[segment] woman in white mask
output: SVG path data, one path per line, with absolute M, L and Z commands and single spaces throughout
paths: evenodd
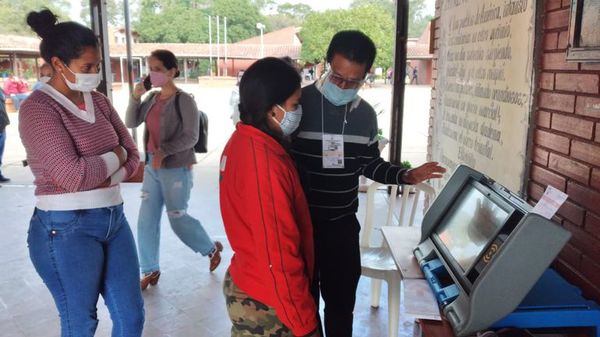
M 224 294 L 232 325 L 231 336 L 320 336 L 317 321 L 318 313 L 309 289 L 313 268 L 313 244 L 312 227 L 308 207 L 294 163 L 283 145 L 286 137 L 295 131 L 301 118 L 301 108 L 299 104 L 301 79 L 298 71 L 285 61 L 275 58 L 265 58 L 254 63 L 244 74 L 240 83 L 240 121 L 223 151 L 220 168 L 220 206 L 225 229 L 234 254 L 224 281 Z
M 60 316 L 62 336 L 93 336 L 98 323 L 96 305 L 101 294 L 109 310 L 113 324 L 113 336 L 141 337 L 144 319 L 143 304 L 137 273 L 138 263 L 133 236 L 123 212 L 123 202 L 118 184 L 136 171 L 139 161 L 139 154 L 131 136 L 107 97 L 95 91 L 101 79 L 99 72 L 100 57 L 98 40 L 92 30 L 75 22 L 58 22 L 54 14 L 48 9 L 27 14 L 27 23 L 41 38 L 40 49 L 41 57 L 54 69 L 51 77 L 22 104 L 19 116 L 19 131 L 35 181 L 36 206 L 30 222 L 28 241 L 30 257 L 36 270 L 52 294 Z
M 161 274 L 159 262 L 160 224 L 163 209 L 165 206 L 171 227 L 180 240 L 195 252 L 208 257 L 208 271 L 214 271 L 220 263 L 223 246 L 219 241 L 212 240 L 205 230 L 200 221 L 188 213 L 188 203 L 193 183 L 192 165 L 196 163 L 194 148 L 199 136 L 199 112 L 193 97 L 177 88 L 173 80 L 179 76 L 178 63 L 174 54 L 167 50 L 154 50 L 148 59 L 150 72 L 149 77 L 152 87 L 156 88 L 142 100 L 141 96 L 146 92 L 143 81 L 137 84 L 130 98 L 126 116 L 126 126 L 135 128 L 145 121 L 144 146 L 146 157 L 146 163 L 142 188 L 142 201 L 139 212 L 138 223 L 138 249 L 142 276 L 141 285 L 142 290 L 157 283 Z

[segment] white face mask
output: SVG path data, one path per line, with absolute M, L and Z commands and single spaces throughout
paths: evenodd
M 290 136 L 298 127 L 301 121 L 302 115 L 302 106 L 298 105 L 297 109 L 294 111 L 287 111 L 279 105 L 275 105 L 284 112 L 284 116 L 280 123 L 280 127 L 285 137 L 286 136 Z
M 49 76 L 43 76 L 39 78 L 40 82 L 45 83 L 46 83 L 52 78 Z
M 85 92 L 90 92 L 97 88 L 100 83 L 102 79 L 100 73 L 91 74 L 83 73 L 75 73 L 71 70 L 65 65 L 65 66 L 71 73 L 75 75 L 76 81 L 75 83 L 71 82 L 65 77 L 63 73 L 61 73 L 67 85 L 71 90 Z

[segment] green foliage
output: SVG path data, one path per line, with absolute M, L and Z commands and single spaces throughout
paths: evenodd
M 393 49 L 395 35 L 394 30 L 395 25 L 393 19 L 390 14 L 380 7 L 370 5 L 361 7 L 357 7 L 346 10 L 331 10 L 323 12 L 316 12 L 308 15 L 300 33 L 303 41 L 301 56 L 303 62 L 318 63 L 324 60 L 329 42 L 335 33 L 342 30 L 360 30 L 370 37 L 374 42 L 377 48 L 377 56 L 374 65 L 386 69 L 392 65 Z
M 56 0 L 49 3 L 48 1 L 32 0 L 22 0 L 16 1 L 12 0 L 0 0 L 0 34 L 8 34 L 33 36 L 35 34 L 27 24 L 26 19 L 27 14 L 31 11 L 39 11 L 44 8 L 48 8 L 49 9 L 58 16 L 60 21 L 69 21 L 68 11 L 70 5 L 68 1 L 64 0 Z
M 425 16 L 423 12 L 426 8 L 425 4 L 425 0 L 409 0 L 409 30 L 408 37 L 414 38 L 416 37 L 420 37 L 429 22 L 433 18 L 429 15 Z M 360 6 L 370 5 L 382 8 L 392 16 L 395 21 L 396 15 L 396 1 L 390 0 L 353 0 L 351 4 L 352 8 L 362 7 Z
M 134 24 L 134 30 L 140 34 L 140 38 L 143 42 L 172 43 L 199 43 L 208 42 L 208 18 L 202 7 L 196 2 L 177 0 L 160 1 L 160 3 L 154 0 L 141 0 L 139 21 Z
M 108 23 L 114 26 L 119 27 L 124 26 L 124 2 L 115 0 L 107 0 L 107 13 L 108 11 L 107 19 Z M 89 26 L 91 21 L 90 6 L 90 0 L 81 0 L 81 9 L 80 16 L 83 21 Z M 135 5 L 136 1 L 129 0 L 130 6 L 130 10 L 137 7 Z M 134 17 L 136 15 L 134 13 L 130 13 L 130 17 Z
M 218 15 L 222 17 L 227 17 L 228 27 L 228 42 L 234 43 L 257 35 L 258 31 L 255 24 L 260 23 L 267 25 L 266 18 L 261 14 L 258 6 L 249 0 L 214 0 L 211 10 L 213 15 Z
M 402 161 L 400 165 L 401 168 L 410 169 L 412 168 L 412 165 L 410 161 L 406 160 L 404 161 Z
M 277 13 L 272 15 L 267 16 L 270 28 L 273 31 L 292 26 L 297 27 L 301 27 L 303 24 L 305 19 L 309 14 L 313 12 L 312 8 L 308 5 L 304 4 L 295 4 L 285 3 L 277 6 Z

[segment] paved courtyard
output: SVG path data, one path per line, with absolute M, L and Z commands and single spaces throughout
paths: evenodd
M 185 90 L 193 93 L 200 108 L 207 113 L 210 121 L 209 138 L 209 153 L 198 156 L 199 164 L 194 167 L 194 185 L 189 212 L 201 220 L 209 233 L 226 244 L 222 265 L 213 274 L 208 273 L 208 260 L 189 251 L 172 233 L 165 216 L 162 222 L 161 265 L 163 273 L 158 285 L 144 292 L 146 319 L 144 336 L 178 337 L 205 336 L 228 336 L 230 327 L 221 290 L 222 279 L 232 251 L 226 241 L 218 203 L 218 160 L 223 147 L 234 128 L 230 119 L 229 97 L 232 83 L 206 81 L 199 84 L 181 85 Z M 25 155 L 18 136 L 17 115 L 11 114 L 12 125 L 8 128 L 8 139 L 2 172 L 12 179 L 11 183 L 0 186 L 1 213 L 0 258 L 0 331 L 0 337 L 48 337 L 59 336 L 58 316 L 50 294 L 33 268 L 29 259 L 26 244 L 28 222 L 35 203 L 31 172 L 20 164 Z M 405 117 L 406 122 L 403 157 L 418 165 L 425 161 L 430 88 L 423 86 L 408 86 Z M 383 289 L 380 309 L 369 308 L 369 280 L 363 278 L 360 283 L 356 308 L 355 330 L 354 337 L 385 336 L 387 332 L 387 307 L 385 285 Z M 388 135 L 390 98 L 391 87 L 382 85 L 362 91 L 363 97 L 374 104 L 378 101 L 383 112 L 379 117 L 380 126 Z M 140 184 L 122 184 L 122 191 L 125 202 L 125 212 L 135 233 L 137 214 L 140 203 Z M 97 336 L 110 336 L 110 319 L 102 299 L 99 303 L 99 326 Z M 399 337 L 412 337 L 413 318 L 401 313 Z M 116 90 L 113 95 L 116 109 L 124 115 L 127 99 L 126 91 Z M 362 220 L 362 207 L 358 218 Z

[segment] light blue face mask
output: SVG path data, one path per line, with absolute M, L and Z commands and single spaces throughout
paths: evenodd
M 302 116 L 302 106 L 298 105 L 297 109 L 294 111 L 287 111 L 279 105 L 275 105 L 284 112 L 284 116 L 280 123 L 280 127 L 285 137 L 286 136 L 290 136 L 298 127 L 300 123 Z
M 350 89 L 341 89 L 336 85 L 332 83 L 329 79 L 326 79 L 323 84 L 322 88 L 322 92 L 326 99 L 334 105 L 339 106 L 344 105 L 354 100 L 357 95 L 359 90 L 358 88 Z

